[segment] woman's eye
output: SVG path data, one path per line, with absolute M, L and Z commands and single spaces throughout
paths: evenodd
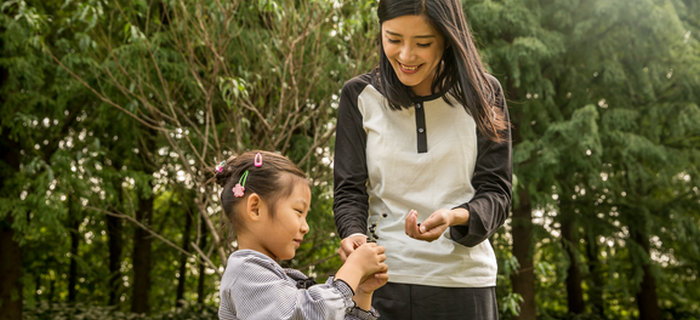
M 429 47 L 433 44 L 431 43 L 418 43 L 417 46 L 420 47 Z
M 400 40 L 392 39 L 387 39 L 389 43 L 395 44 L 400 42 Z

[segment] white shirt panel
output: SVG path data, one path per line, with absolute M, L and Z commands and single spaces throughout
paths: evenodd
M 443 208 L 449 209 L 469 201 L 474 196 L 474 189 L 470 183 L 477 156 L 477 134 L 475 122 L 458 103 L 453 103 L 452 107 L 441 98 L 423 102 L 426 126 L 428 153 L 417 153 L 417 132 L 414 108 L 389 110 L 384 97 L 373 86 L 367 85 L 358 98 L 358 106 L 363 118 L 363 126 L 367 137 L 366 152 L 368 176 L 367 189 L 369 196 L 369 225 L 379 221 L 376 230 L 378 244 L 386 246 L 387 263 L 391 282 L 450 287 L 487 287 L 496 285 L 497 268 L 495 254 L 488 240 L 484 241 L 473 247 L 467 247 L 449 239 L 449 228 L 442 237 L 430 243 L 409 238 L 404 231 L 404 221 L 409 209 L 417 209 L 419 222 L 423 220 L 436 210 Z M 384 212 L 390 217 L 378 219 Z

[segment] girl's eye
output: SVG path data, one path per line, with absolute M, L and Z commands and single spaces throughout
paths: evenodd
M 401 42 L 399 41 L 401 40 L 392 39 L 387 38 L 388 42 L 394 44 Z
M 417 46 L 420 47 L 429 47 L 433 44 L 431 43 L 417 43 Z

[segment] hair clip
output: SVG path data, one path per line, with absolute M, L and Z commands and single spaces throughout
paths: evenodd
M 243 197 L 244 195 L 245 189 L 245 185 L 248 174 L 248 170 L 246 170 L 243 174 L 239 180 L 239 181 L 232 189 L 233 193 L 235 197 Z
M 255 167 L 261 167 L 263 163 L 263 161 L 262 156 L 260 152 L 257 152 L 254 158 L 254 163 Z
M 226 164 L 226 160 L 222 161 L 216 168 L 216 171 L 220 173 L 221 172 L 223 172 L 224 166 Z

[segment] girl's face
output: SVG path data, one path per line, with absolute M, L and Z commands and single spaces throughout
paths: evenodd
M 404 85 L 411 87 L 414 93 L 419 96 L 426 96 L 432 94 L 431 86 L 444 51 L 444 38 L 429 22 L 425 16 L 413 15 L 406 15 L 384 21 L 381 26 L 382 48 L 398 78 Z
M 305 180 L 297 179 L 291 193 L 288 197 L 278 199 L 275 208 L 276 211 L 273 216 L 268 213 L 264 217 L 262 230 L 266 231 L 263 235 L 259 235 L 260 246 L 259 251 L 265 254 L 273 259 L 286 260 L 292 259 L 295 255 L 296 250 L 301 244 L 306 233 L 310 230 L 306 220 L 309 209 L 311 197 L 311 192 L 307 182 Z

